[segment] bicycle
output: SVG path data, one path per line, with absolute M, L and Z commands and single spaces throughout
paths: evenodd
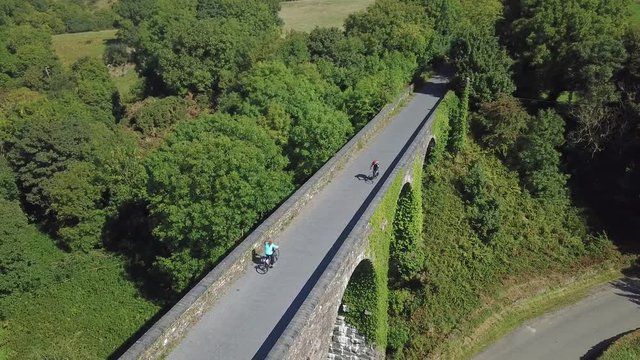
M 275 249 L 272 256 L 273 260 L 273 264 L 269 262 L 269 258 L 265 255 L 261 257 L 260 262 L 261 263 L 256 266 L 256 271 L 261 274 L 266 274 L 269 270 L 270 267 L 276 263 L 279 257 L 279 249 Z
M 371 165 L 372 175 L 370 178 L 370 180 L 376 179 L 379 174 L 379 162 L 376 160 L 374 160 Z

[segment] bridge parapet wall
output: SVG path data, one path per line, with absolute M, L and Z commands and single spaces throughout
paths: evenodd
M 119 359 L 159 359 L 180 340 L 191 326 L 199 320 L 202 316 L 241 275 L 252 261 L 253 252 L 265 239 L 277 237 L 278 233 L 282 231 L 308 202 L 329 182 L 348 160 L 392 120 L 392 113 L 413 91 L 412 84 L 392 103 L 387 105 L 319 170 L 273 213 L 250 234 L 147 331 Z M 331 321 L 330 328 L 334 325 L 335 313 Z

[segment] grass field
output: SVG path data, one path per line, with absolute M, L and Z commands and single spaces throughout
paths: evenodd
M 284 21 L 284 26 L 285 30 L 311 31 L 316 27 L 342 27 L 344 19 L 351 13 L 363 10 L 369 5 L 373 4 L 375 0 L 299 0 L 295 1 L 289 1 L 281 3 L 282 8 L 280 12 L 280 16 Z
M 104 51 L 109 40 L 115 39 L 117 30 L 106 30 L 102 31 L 55 35 L 52 38 L 54 49 L 64 66 L 68 68 L 79 59 L 86 56 L 98 58 L 102 58 Z M 122 97 L 126 102 L 131 88 L 138 82 L 138 76 L 133 66 L 126 66 L 122 71 L 118 70 L 112 71 L 112 78 Z
M 98 9 L 104 9 L 111 8 L 115 2 L 117 0 L 96 0 L 94 6 Z
M 631 6 L 632 13 L 631 20 L 632 18 L 632 23 L 636 25 L 636 26 L 640 26 L 640 0 L 634 0 Z
M 70 66 L 79 59 L 86 56 L 101 58 L 108 41 L 115 39 L 117 30 L 106 30 L 102 31 L 77 33 L 69 34 L 52 35 L 52 40 L 54 49 L 64 66 Z

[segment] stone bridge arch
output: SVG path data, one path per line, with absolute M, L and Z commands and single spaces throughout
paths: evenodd
M 378 322 L 387 319 L 380 319 L 377 309 L 379 305 L 381 292 L 378 286 L 377 276 L 375 266 L 371 259 L 365 258 L 355 268 L 343 293 L 342 298 L 328 351 L 328 359 L 350 358 L 367 359 L 374 359 L 378 357 L 375 348 L 372 344 L 371 339 L 375 339 L 376 335 L 375 331 L 380 328 Z

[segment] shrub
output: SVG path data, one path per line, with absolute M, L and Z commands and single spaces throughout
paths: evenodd
M 147 98 L 141 103 L 130 109 L 128 114 L 129 124 L 134 129 L 147 136 L 157 137 L 171 126 L 179 121 L 184 120 L 188 117 L 187 107 L 187 103 L 183 98 L 170 96 L 165 98 Z
M 415 196 L 410 184 L 405 184 L 400 194 L 393 222 L 394 232 L 394 237 L 391 242 L 390 251 L 389 271 L 390 282 L 395 282 L 406 283 L 414 279 L 422 269 L 425 257 L 423 250 L 421 234 L 422 222 L 421 200 Z
M 468 175 L 463 179 L 463 187 L 467 200 L 470 218 L 470 224 L 477 233 L 480 239 L 486 242 L 491 241 L 500 230 L 500 208 L 496 199 L 490 196 L 488 181 L 481 162 L 475 162 L 471 168 Z
M 495 101 L 481 104 L 479 113 L 476 117 L 481 129 L 480 136 L 480 140 L 485 147 L 512 163 L 514 162 L 514 156 L 518 150 L 517 146 L 528 125 L 532 118 L 522 106 L 519 100 L 509 95 L 501 94 Z
M 128 48 L 126 44 L 119 42 L 107 44 L 103 57 L 104 63 L 114 66 L 118 66 L 126 64 L 129 60 L 129 55 Z

